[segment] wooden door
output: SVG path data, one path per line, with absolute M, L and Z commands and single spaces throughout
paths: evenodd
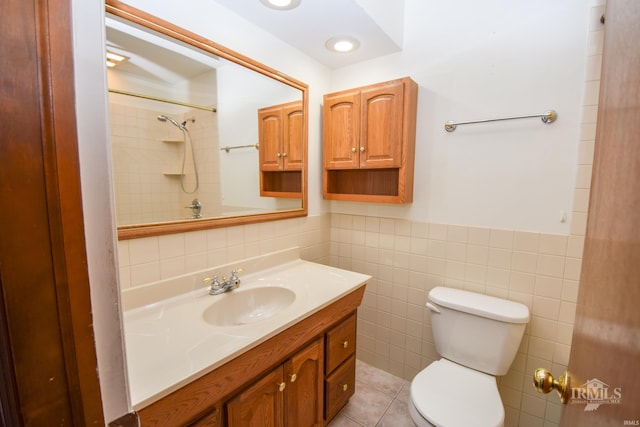
M 288 381 L 285 396 L 285 427 L 317 427 L 323 425 L 323 341 L 321 337 L 295 355 L 285 363 L 285 380 Z
M 302 170 L 304 162 L 303 137 L 304 127 L 304 114 L 301 102 L 296 102 L 289 104 L 285 104 L 282 109 L 283 125 L 283 170 Z
M 387 168 L 400 167 L 402 164 L 404 85 L 403 81 L 395 81 L 386 84 L 373 86 L 362 91 L 361 104 L 360 168 Z
M 1 138 L 0 151 L 0 303 L 0 425 L 14 426 L 85 425 L 103 425 L 104 421 L 97 370 L 84 235 L 77 140 L 75 123 L 73 65 L 71 30 L 71 4 L 67 1 L 44 2 L 31 0 L 9 0 L 3 2 L 0 20 L 3 36 L 0 40 L 0 51 L 3 55 L 0 91 Z
M 282 169 L 282 160 L 281 162 L 282 151 L 283 129 L 282 110 L 281 106 L 273 106 L 258 110 L 259 130 L 259 151 L 260 167 L 262 171 L 277 171 Z
M 226 404 L 228 427 L 284 427 L 284 390 L 287 384 L 283 382 L 283 367 L 280 365 Z
M 324 167 L 328 169 L 351 169 L 359 167 L 360 139 L 360 91 L 348 91 L 324 96 L 323 119 L 323 139 Z
M 579 426 L 610 426 L 639 425 L 640 421 L 640 27 L 640 3 L 636 0 L 609 0 L 607 4 L 602 78 L 591 196 L 580 285 L 569 366 L 572 377 L 571 387 L 586 390 L 600 386 L 601 396 L 614 400 L 601 404 L 590 402 L 592 395 L 583 402 L 573 399 L 563 407 L 561 425 L 568 427 Z M 582 397 L 574 392 L 573 397 Z

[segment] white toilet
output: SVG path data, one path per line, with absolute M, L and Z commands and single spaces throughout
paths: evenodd
M 411 397 L 409 403 L 409 413 L 416 426 L 459 427 L 498 427 L 504 424 L 504 410 L 498 390 L 495 376 L 506 374 L 514 359 L 529 319 L 529 310 L 524 304 L 466 291 L 441 287 L 430 290 L 428 306 L 432 311 L 432 326 L 436 350 L 442 358 L 432 363 L 416 375 L 411 384 Z

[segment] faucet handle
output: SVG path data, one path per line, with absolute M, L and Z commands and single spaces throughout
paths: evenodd
M 204 277 L 206 278 L 202 279 L 202 282 L 209 284 L 210 284 L 211 289 L 216 289 L 220 287 L 221 285 L 218 279 L 218 277 L 219 276 L 215 275 L 212 277 Z
M 243 269 L 239 268 L 241 269 L 236 269 L 232 270 L 231 276 L 229 279 L 229 281 L 235 286 L 233 287 L 238 287 L 240 283 L 240 279 L 237 274 L 243 272 Z

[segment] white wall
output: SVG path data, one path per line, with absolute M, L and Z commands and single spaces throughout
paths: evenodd
M 572 199 L 584 76 L 588 4 L 582 0 L 526 2 L 512 2 L 502 0 L 441 2 L 406 0 L 404 47 L 402 52 L 337 70 L 332 75 L 331 91 L 410 75 L 420 86 L 416 143 L 416 166 L 414 204 L 404 207 L 332 202 L 331 212 L 367 214 L 424 220 L 434 222 L 560 233 L 568 233 L 570 218 L 564 223 L 559 222 L 561 210 L 571 214 Z M 554 124 L 544 125 L 537 119 L 462 126 L 452 133 L 447 133 L 442 126 L 448 119 L 461 121 L 515 115 L 540 113 L 548 109 L 555 109 L 560 117 Z
M 78 134 L 81 180 L 89 278 L 91 291 L 92 310 L 102 401 L 105 420 L 110 421 L 127 412 L 130 407 L 125 364 L 117 265 L 119 256 L 116 251 L 115 216 L 112 191 L 111 154 L 108 138 L 106 75 L 104 60 L 104 9 L 101 2 L 88 2 L 81 0 L 73 0 L 72 4 L 77 130 Z

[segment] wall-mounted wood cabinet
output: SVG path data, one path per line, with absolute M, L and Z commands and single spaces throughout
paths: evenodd
M 258 110 L 259 134 L 260 191 L 261 196 L 295 198 L 302 197 L 302 172 L 304 168 L 304 113 L 301 101 L 294 102 L 266 107 Z
M 324 95 L 323 134 L 323 195 L 325 199 L 394 203 L 408 203 L 412 201 L 414 164 L 416 118 L 418 86 L 409 77 Z

